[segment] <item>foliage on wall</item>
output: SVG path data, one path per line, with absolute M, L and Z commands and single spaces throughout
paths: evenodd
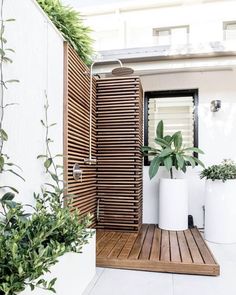
M 64 37 L 77 52 L 83 61 L 87 64 L 91 64 L 91 58 L 93 50 L 92 49 L 92 40 L 89 34 L 91 30 L 83 24 L 83 20 L 79 12 L 69 6 L 65 6 L 61 4 L 60 0 L 36 0 L 39 4 L 47 14 L 51 20 L 60 31 Z
M 0 174 L 6 173 L 10 173 L 15 175 L 23 179 L 18 170 L 21 170 L 20 167 L 10 161 L 10 157 L 9 156 L 4 149 L 5 143 L 9 140 L 8 134 L 5 128 L 4 123 L 5 113 L 9 107 L 15 104 L 8 102 L 7 103 L 5 93 L 8 88 L 10 83 L 16 83 L 20 81 L 14 79 L 6 80 L 4 73 L 4 65 L 7 64 L 12 63 L 12 60 L 9 56 L 10 53 L 14 53 L 14 50 L 8 47 L 7 40 L 4 35 L 5 29 L 6 24 L 10 22 L 14 22 L 14 19 L 4 19 L 3 10 L 4 0 L 1 0 L 0 3 Z M 11 186 L 7 185 L 3 185 L 1 184 L 0 189 L 10 190 L 16 192 L 17 192 L 17 189 Z

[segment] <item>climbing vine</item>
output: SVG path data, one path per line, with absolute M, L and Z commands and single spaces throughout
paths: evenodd
M 9 83 L 16 83 L 20 82 L 17 79 L 5 80 L 4 69 L 5 65 L 13 62 L 9 56 L 9 52 L 14 53 L 14 49 L 8 48 L 7 44 L 7 40 L 5 37 L 5 31 L 6 23 L 16 21 L 13 19 L 4 19 L 3 10 L 4 4 L 4 0 L 0 0 L 0 174 L 5 173 L 3 172 L 11 173 L 23 179 L 23 177 L 19 174 L 17 170 L 21 170 L 20 167 L 10 161 L 10 158 L 8 154 L 4 152 L 4 146 L 8 139 L 8 134 L 6 130 L 4 125 L 5 113 L 8 108 L 15 103 L 7 103 L 6 101 L 5 92 L 7 91 Z M 6 185 L 2 185 L 0 188 L 9 189 L 15 192 L 18 192 L 16 188 Z

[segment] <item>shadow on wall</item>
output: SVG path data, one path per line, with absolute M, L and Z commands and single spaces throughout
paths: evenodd
M 205 152 L 203 159 L 205 164 L 209 165 L 221 162 L 225 158 L 230 158 L 236 161 L 236 155 L 235 151 L 236 145 L 235 129 L 236 123 L 236 103 L 225 102 L 222 99 L 222 108 L 217 113 L 210 112 L 209 108 L 209 104 L 205 103 L 199 105 L 199 122 L 200 128 L 205 128 L 206 132 L 201 133 L 200 143 L 201 147 Z

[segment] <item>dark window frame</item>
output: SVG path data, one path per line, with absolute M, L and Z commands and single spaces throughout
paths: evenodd
M 144 97 L 144 145 L 147 146 L 148 144 L 148 108 L 149 100 L 153 98 L 163 97 L 166 98 L 180 96 L 178 97 L 184 96 L 182 97 L 192 96 L 194 100 L 194 146 L 198 148 L 198 114 L 199 94 L 199 90 L 197 89 L 185 89 L 181 90 L 175 90 L 153 91 L 149 91 L 145 92 Z M 144 166 L 148 166 L 150 165 L 150 161 L 148 160 L 148 156 L 144 156 Z M 194 155 L 195 157 L 199 157 L 198 156 L 195 152 Z

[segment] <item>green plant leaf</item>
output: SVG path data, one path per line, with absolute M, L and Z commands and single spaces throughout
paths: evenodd
M 185 162 L 184 163 L 184 164 L 181 170 L 182 170 L 185 174 L 187 170 Z
M 205 167 L 204 163 L 200 160 L 198 158 L 194 157 L 195 162 L 204 168 L 205 168 Z
M 6 132 L 2 129 L 0 129 L 0 139 L 4 141 L 7 141 L 8 140 L 8 136 Z
M 151 180 L 155 175 L 156 175 L 160 165 L 161 161 L 162 160 L 158 157 L 155 157 L 151 162 L 149 169 L 149 176 Z
M 172 154 L 173 153 L 172 149 L 167 147 L 168 148 L 166 148 L 163 150 L 162 151 L 159 155 L 160 158 L 164 158 Z
M 47 155 L 39 155 L 38 154 L 37 159 L 43 158 L 47 158 Z
M 15 196 L 16 195 L 10 192 L 9 192 L 7 193 L 6 193 L 2 196 L 1 200 L 3 201 L 10 200 L 10 201 L 14 199 Z
M 162 119 L 158 124 L 156 130 L 156 137 L 158 138 L 162 138 L 163 140 L 164 125 Z
M 26 180 L 19 174 L 13 170 L 11 169 L 6 169 L 8 170 L 4 170 L 11 173 L 17 176 L 23 180 L 24 181 Z
M 167 170 L 170 171 L 171 167 L 172 169 L 173 163 L 171 156 L 164 158 L 164 164 Z
M 20 81 L 16 79 L 13 79 L 5 81 L 5 83 L 19 83 Z
M 0 189 L 6 189 L 6 188 L 11 190 L 15 192 L 15 193 L 19 193 L 19 191 L 15 188 L 11 186 L 0 186 Z
M 185 163 L 184 164 L 184 160 L 183 156 L 179 155 L 181 154 L 176 154 L 177 164 L 178 162 L 178 166 L 181 170 L 183 168 Z
M 204 154 L 204 152 L 200 149 L 196 147 L 189 147 L 182 150 L 185 151 L 190 151 L 195 152 L 200 154 Z
M 164 135 L 164 140 L 168 142 L 169 143 L 173 142 L 172 141 L 172 136 L 168 135 L 166 135 L 165 137 Z
M 161 146 L 162 147 L 170 147 L 170 143 L 167 141 L 161 138 L 155 138 L 155 142 Z
M 0 156 L 0 169 L 3 169 L 5 161 L 4 157 L 2 156 Z
M 188 161 L 193 168 L 196 166 L 196 163 L 193 157 L 185 155 L 184 157 L 186 161 Z
M 173 136 L 174 145 L 177 150 L 181 150 L 180 149 L 182 146 L 183 139 L 182 138 L 182 134 L 179 130 L 178 132 L 176 132 Z
M 44 163 L 44 167 L 47 169 L 49 169 L 50 165 L 51 167 L 52 162 L 52 158 L 48 158 Z

